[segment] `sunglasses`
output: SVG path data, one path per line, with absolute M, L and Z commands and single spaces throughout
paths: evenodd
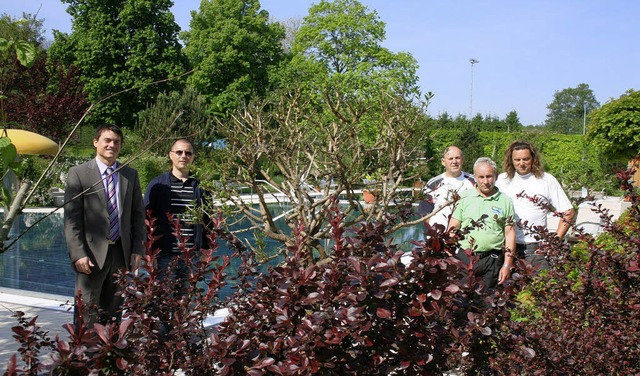
M 189 151 L 177 150 L 175 151 L 170 151 L 173 152 L 175 154 L 180 157 L 184 154 L 187 157 L 191 157 L 193 156 L 193 152 Z

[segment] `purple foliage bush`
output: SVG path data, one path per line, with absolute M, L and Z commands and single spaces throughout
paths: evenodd
M 223 230 L 224 221 L 219 217 L 212 219 L 213 227 L 209 234 L 211 249 L 203 250 L 196 255 L 193 249 L 186 248 L 182 239 L 182 250 L 191 272 L 184 295 L 177 293 L 183 286 L 177 281 L 161 279 L 155 261 L 158 252 L 150 249 L 155 235 L 150 230 L 146 245 L 145 262 L 136 273 L 125 273 L 118 276 L 125 300 L 123 317 L 121 323 L 85 325 L 81 317 L 78 324 L 66 324 L 65 328 L 69 334 L 68 340 L 58 338 L 52 339 L 37 324 L 35 320 L 27 321 L 21 312 L 16 312 L 20 325 L 13 328 L 15 338 L 20 345 L 18 352 L 24 365 L 19 365 L 15 354 L 10 361 L 4 375 L 35 375 L 49 373 L 60 375 L 91 375 L 95 374 L 116 375 L 171 375 L 178 369 L 190 369 L 189 374 L 208 375 L 218 361 L 202 356 L 209 334 L 203 324 L 205 318 L 221 308 L 223 301 L 219 296 L 221 288 L 225 286 L 225 269 L 230 263 L 229 257 L 214 256 L 220 241 L 228 241 L 232 247 L 238 248 L 242 245 L 227 232 Z M 146 222 L 149 229 L 153 228 L 154 218 Z M 82 312 L 81 299 L 77 299 L 80 305 L 77 309 Z
M 448 234 L 429 229 L 430 242 L 416 244 L 411 263 L 406 266 L 399 260 L 403 253 L 383 236 L 387 227 L 402 219 L 406 213 L 390 214 L 384 221 L 361 224 L 350 237 L 345 236 L 345 229 L 341 227 L 342 215 L 334 206 L 331 222 L 335 241 L 333 260 L 323 265 L 305 265 L 307 257 L 298 245 L 304 242 L 303 229 L 297 229 L 298 243 L 291 246 L 286 260 L 267 275 L 260 276 L 250 273 L 244 274 L 241 283 L 244 292 L 235 296 L 230 307 L 230 315 L 213 336 L 216 352 L 211 355 L 221 361 L 220 374 L 335 375 L 355 374 L 388 375 L 438 374 L 454 369 L 471 371 L 486 366 L 490 355 L 494 351 L 502 321 L 508 320 L 516 283 L 510 283 L 495 294 L 486 295 L 479 279 L 467 275 L 467 267 L 447 253 L 456 246 Z
M 334 245 L 331 260 L 311 264 L 304 227 L 296 228 L 296 243 L 289 245 L 283 262 L 266 272 L 261 272 L 252 253 L 245 251 L 237 240 L 224 230 L 224 219 L 217 217 L 210 235 L 212 247 L 198 255 L 188 249 L 183 249 L 192 269 L 187 298 L 177 298 L 178 283 L 159 281 L 149 235 L 146 263 L 141 273 L 120 275 L 125 297 L 125 314 L 121 323 L 90 328 L 68 324 L 69 340 L 51 339 L 35 322 L 19 314 L 14 336 L 20 345 L 19 357 L 13 356 L 4 375 L 77 374 L 170 375 L 181 369 L 186 375 L 352 375 L 481 374 L 634 374 L 640 372 L 638 277 L 638 224 L 640 220 L 637 195 L 628 188 L 632 208 L 625 224 L 610 223 L 606 229 L 612 240 L 604 244 L 581 233 L 585 251 L 576 252 L 548 233 L 540 231 L 543 248 L 553 266 L 540 274 L 523 260 L 518 260 L 511 279 L 494 291 L 485 291 L 481 280 L 472 274 L 473 263 L 467 266 L 452 256 L 463 232 L 447 233 L 442 227 L 426 229 L 426 241 L 415 242 L 410 263 L 401 262 L 402 251 L 387 236 L 394 224 L 410 219 L 410 207 L 400 207 L 380 221 L 363 223 L 351 229 L 342 228 L 343 216 L 336 203 L 330 213 Z M 230 259 L 216 257 L 217 241 L 231 242 L 242 261 L 234 282 L 224 274 Z M 213 328 L 204 328 L 204 319 L 223 306 L 230 312 L 226 320 Z M 228 300 L 220 298 L 220 288 L 232 281 L 234 292 Z M 532 292 L 534 303 L 522 303 L 522 291 Z M 635 231 L 623 230 L 635 225 Z
M 577 230 L 581 242 L 571 250 L 549 234 L 540 234 L 546 244 L 544 248 L 548 258 L 556 264 L 541 278 L 536 278 L 530 286 L 535 297 L 535 309 L 540 317 L 533 317 L 526 305 L 520 305 L 514 315 L 521 315 L 526 320 L 506 321 L 503 331 L 512 333 L 511 337 L 506 339 L 502 350 L 492 362 L 493 368 L 503 374 L 536 375 L 631 375 L 640 374 L 640 347 L 637 342 L 640 337 L 640 270 L 639 266 L 640 234 L 640 222 L 639 197 L 630 182 L 632 170 L 617 173 L 631 207 L 618 222 L 611 222 L 611 216 L 597 204 L 592 209 L 599 213 L 605 225 L 604 232 L 597 240 Z

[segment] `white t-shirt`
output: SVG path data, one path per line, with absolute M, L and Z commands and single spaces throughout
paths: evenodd
M 557 180 L 553 175 L 544 172 L 542 178 L 537 178 L 531 173 L 521 176 L 516 172 L 512 180 L 508 178 L 506 173 L 501 173 L 496 182 L 496 186 L 513 200 L 516 217 L 516 221 L 527 221 L 529 226 L 542 226 L 547 227 L 547 219 L 548 211 L 532 202 L 528 197 L 517 197 L 517 195 L 524 192 L 529 197 L 538 197 L 544 202 L 553 206 L 557 212 L 563 212 L 573 208 L 572 204 Z M 534 236 L 530 233 L 525 234 L 523 230 L 520 226 L 516 226 L 516 241 L 521 244 L 537 242 Z
M 425 188 L 426 200 L 434 205 L 433 211 L 443 206 L 449 201 L 453 199 L 453 194 L 456 193 L 458 194 L 465 190 L 470 189 L 475 187 L 475 181 L 472 175 L 463 171 L 458 177 L 448 177 L 443 173 L 429 180 Z M 453 205 L 449 205 L 441 210 L 435 215 L 428 220 L 432 226 L 437 223 L 441 224 L 446 228 L 448 225 L 449 218 L 453 210 Z

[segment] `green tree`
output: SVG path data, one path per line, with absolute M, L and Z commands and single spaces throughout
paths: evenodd
M 454 119 L 452 125 L 451 123 L 451 127 L 454 129 L 463 129 L 468 126 L 468 125 L 470 121 L 465 114 L 458 114 Z M 443 127 L 443 128 L 447 128 L 446 123 L 445 123 Z
M 508 133 L 513 132 L 518 132 L 522 130 L 523 126 L 520 120 L 516 111 L 512 109 L 507 115 L 504 121 Z
M 417 63 L 411 55 L 403 52 L 394 53 L 380 45 L 386 39 L 385 23 L 381 21 L 375 11 L 371 11 L 356 0 L 343 0 L 329 1 L 323 0 L 311 7 L 296 35 L 292 48 L 292 60 L 283 71 L 281 85 L 289 88 L 293 83 L 302 82 L 302 88 L 317 103 L 324 103 L 326 98 L 335 109 L 341 103 L 348 103 L 353 107 L 349 110 L 357 117 L 358 129 L 367 141 L 374 142 L 376 135 L 376 118 L 379 113 L 371 108 L 379 108 L 379 93 L 383 91 L 394 96 L 415 97 L 419 92 L 417 85 Z M 331 93 L 331 98 L 325 97 Z
M 43 19 L 37 19 L 36 16 L 28 13 L 23 13 L 21 18 L 17 19 L 5 13 L 0 16 L 0 38 L 4 38 L 6 40 L 11 40 L 27 42 L 36 47 L 40 48 L 44 44 Z
M 457 126 L 458 125 L 455 125 L 460 117 L 460 114 L 454 121 L 451 117 L 447 111 L 440 113 L 434 123 L 434 127 L 446 129 Z M 466 123 L 466 116 L 462 114 L 462 118 Z
M 269 23 L 269 15 L 267 11 L 261 10 L 259 0 L 203 0 L 198 11 L 191 14 L 190 31 L 181 34 L 186 44 L 185 52 L 195 70 L 188 82 L 205 96 L 213 112 L 225 114 L 255 95 L 263 96 L 270 88 L 269 71 L 283 60 L 282 42 L 285 36 L 284 28 L 279 23 Z
M 60 32 L 54 32 L 54 42 L 50 49 L 50 54 L 53 59 L 78 68 L 90 103 L 97 104 L 92 111 L 92 122 L 110 122 L 129 127 L 134 125 L 137 112 L 144 109 L 147 103 L 154 101 L 159 92 L 175 89 L 181 85 L 176 79 L 162 84 L 150 84 L 183 73 L 187 70 L 187 64 L 178 41 L 179 28 L 170 10 L 173 0 L 61 0 L 68 5 L 67 11 L 73 18 L 72 34 L 68 35 Z M 119 93 L 98 104 L 101 99 Z M 136 89 L 121 92 L 131 88 Z
M 481 131 L 506 131 L 506 125 L 505 121 L 501 119 L 497 116 L 491 115 L 485 115 L 482 125 Z
M 478 157 L 485 156 L 483 145 L 480 138 L 480 133 L 478 127 L 471 122 L 470 122 L 462 129 L 459 140 L 455 144 L 463 151 L 465 160 L 463 165 L 463 169 L 471 173 L 473 172 L 473 165 Z
M 480 113 L 478 113 L 470 119 L 469 124 L 471 128 L 475 128 L 477 133 L 478 132 L 484 129 L 484 126 L 485 120 Z
M 367 94 L 367 89 L 374 83 L 402 92 L 414 91 L 417 87 L 417 63 L 411 55 L 405 52 L 393 53 L 380 45 L 386 39 L 385 23 L 379 19 L 377 12 L 371 11 L 356 0 L 338 0 L 332 2 L 324 0 L 311 7 L 298 32 L 292 49 L 298 59 L 308 59 L 318 65 L 325 74 L 321 78 L 328 77 L 331 83 L 353 90 L 352 95 Z M 378 90 L 372 88 L 374 93 Z M 349 90 L 343 90 L 346 94 Z
M 640 154 L 640 91 L 629 90 L 617 99 L 611 100 L 606 103 L 600 108 L 593 111 L 589 116 L 590 122 L 587 135 L 588 139 L 610 159 L 619 161 L 621 160 L 625 161 Z
M 161 93 L 154 104 L 150 105 L 144 110 L 140 112 L 135 129 L 136 136 L 141 138 L 140 143 L 149 140 L 162 139 L 150 149 L 158 155 L 165 155 L 172 145 L 176 138 L 182 137 L 189 138 L 192 142 L 196 153 L 200 156 L 205 148 L 213 139 L 213 124 L 208 112 L 206 103 L 202 95 L 198 94 L 196 90 L 188 86 L 184 90 L 170 93 Z
M 588 84 L 582 83 L 574 88 L 569 88 L 555 92 L 553 101 L 547 106 L 548 112 L 546 122 L 546 126 L 550 131 L 569 134 L 578 134 L 582 133 L 585 119 L 585 113 L 589 113 L 600 106 Z

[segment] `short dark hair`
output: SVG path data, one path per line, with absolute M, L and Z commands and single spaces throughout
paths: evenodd
M 510 144 L 506 151 L 505 158 L 503 164 L 504 169 L 509 179 L 512 179 L 515 175 L 515 167 L 513 166 L 512 157 L 514 150 L 529 150 L 532 158 L 531 172 L 533 173 L 536 178 L 541 178 L 544 172 L 541 163 L 540 159 L 539 154 L 533 144 L 527 141 L 520 140 L 516 140 Z
M 94 136 L 94 140 L 99 140 L 101 134 L 105 132 L 106 131 L 111 131 L 118 135 L 119 136 L 121 141 L 125 140 L 124 139 L 122 129 L 116 125 L 107 123 L 105 123 L 96 127 L 96 128 Z
M 171 147 L 171 149 L 179 142 L 181 142 L 189 144 L 193 150 L 193 143 L 189 140 L 185 138 L 179 138 L 175 140 Z

